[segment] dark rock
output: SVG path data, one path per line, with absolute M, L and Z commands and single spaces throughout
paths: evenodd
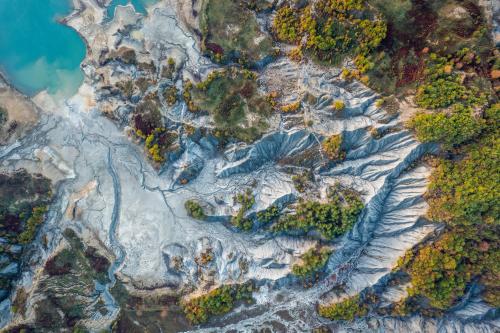
M 2 301 L 8 297 L 9 295 L 9 291 L 4 289 L 0 289 L 0 301 Z
M 0 276 L 3 277 L 9 277 L 14 276 L 18 274 L 19 264 L 15 262 L 11 262 L 10 264 L 0 270 Z

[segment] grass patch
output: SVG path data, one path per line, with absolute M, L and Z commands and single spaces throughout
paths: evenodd
M 161 330 L 165 332 L 178 332 L 190 330 L 191 326 L 185 317 L 183 309 L 179 305 L 178 297 L 169 295 L 160 295 L 157 293 L 150 293 L 149 295 L 142 297 L 131 294 L 119 280 L 111 290 L 112 295 L 120 306 L 120 312 L 117 319 L 112 326 L 111 332 L 115 333 L 119 333 L 123 332 L 132 333 L 157 332 Z
M 273 51 L 272 41 L 266 34 L 262 32 L 257 22 L 255 15 L 248 7 L 257 9 L 262 6 L 254 1 L 250 1 L 248 5 L 244 1 L 222 0 L 204 0 L 200 17 L 200 25 L 202 32 L 203 44 L 202 42 L 203 51 L 215 61 L 224 63 L 232 61 L 245 65 L 251 65 L 263 59 L 267 56 L 272 55 Z
M 0 236 L 7 238 L 10 242 L 15 243 L 27 244 L 31 242 L 35 236 L 38 226 L 43 223 L 47 207 L 52 197 L 51 184 L 50 180 L 38 174 L 32 175 L 22 169 L 10 174 L 0 174 Z
M 43 299 L 33 299 L 34 323 L 36 329 L 48 329 L 52 331 L 65 331 L 69 329 L 77 329 L 81 321 L 90 317 L 95 306 L 94 302 L 95 282 L 106 283 L 108 278 L 107 273 L 110 263 L 106 258 L 98 254 L 96 250 L 83 244 L 74 231 L 67 229 L 62 233 L 69 245 L 46 262 L 39 282 L 36 286 L 36 293 L 45 295 Z
M 252 142 L 261 136 L 269 127 L 267 119 L 272 113 L 273 109 L 267 98 L 258 91 L 255 73 L 245 70 L 239 70 L 235 68 L 212 72 L 205 81 L 201 82 L 195 86 L 191 85 L 188 91 L 184 93 L 184 97 L 189 106 L 191 104 L 190 110 L 196 112 L 201 110 L 206 111 L 212 115 L 216 128 L 215 135 L 224 138 L 234 138 L 241 141 Z

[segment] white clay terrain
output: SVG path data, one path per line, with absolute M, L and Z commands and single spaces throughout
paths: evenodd
M 78 94 L 66 101 L 53 101 L 43 92 L 33 99 L 41 111 L 39 125 L 18 142 L 0 149 L 2 171 L 21 168 L 42 173 L 57 183 L 57 195 L 42 233 L 49 235 L 49 248 L 31 261 L 36 269 L 59 243 L 61 231 L 68 225 L 92 235 L 107 248 L 114 260 L 110 273 L 129 283 L 129 287 L 178 291 L 195 285 L 199 294 L 209 286 L 253 280 L 260 286 L 254 305 L 239 308 L 213 322 L 216 332 L 243 331 L 266 328 L 279 332 L 304 332 L 330 322 L 318 316 L 315 309 L 318 302 L 333 302 L 357 294 L 368 287 L 375 287 L 388 304 L 405 296 L 405 286 L 386 287 L 385 279 L 404 253 L 439 227 L 423 219 L 428 206 L 423 199 L 430 170 L 420 158 L 438 147 L 420 144 L 404 127 L 399 114 L 390 114 L 374 104 L 378 96 L 359 82 L 343 82 L 338 69 L 319 68 L 311 63 L 298 65 L 283 57 L 266 66 L 259 74 L 260 88 L 265 92 L 279 90 L 292 102 L 308 93 L 318 98 L 314 105 L 306 104 L 303 114 L 277 114 L 270 122 L 271 130 L 252 145 L 230 145 L 223 152 L 207 137 L 189 137 L 183 133 L 182 124 L 209 125 L 207 117 L 193 118 L 182 101 L 170 108 L 163 101 L 162 114 L 170 129 L 177 131 L 180 138 L 177 153 L 171 156 L 160 170 L 154 168 L 139 145 L 127 136 L 127 102 L 103 93 L 105 85 L 136 75 L 130 68 L 117 63 L 99 67 L 99 54 L 125 46 L 135 49 L 140 61 L 160 63 L 173 56 L 182 67 L 182 78 L 201 79 L 217 66 L 201 56 L 197 42 L 182 19 L 187 4 L 164 0 L 149 8 L 147 18 L 135 13 L 132 7 L 117 7 L 114 19 L 106 23 L 105 9 L 93 0 L 80 0 L 76 11 L 65 22 L 80 33 L 87 43 L 87 56 L 82 65 L 85 80 Z M 297 258 L 318 241 L 313 238 L 276 236 L 264 231 L 241 232 L 227 223 L 239 207 L 233 203 L 233 195 L 251 186 L 257 201 L 248 214 L 253 214 L 274 204 L 287 205 L 299 196 L 286 169 L 297 159 L 307 150 L 315 153 L 306 161 L 314 171 L 318 193 L 324 194 L 328 186 L 339 182 L 360 191 L 366 206 L 353 230 L 333 244 L 334 252 L 327 265 L 327 277 L 307 290 L 288 274 Z M 500 322 L 489 317 L 476 324 L 473 319 L 483 317 L 492 309 L 475 299 L 467 299 L 455 312 L 441 319 L 368 317 L 342 327 L 332 324 L 340 331 L 421 332 L 499 332 Z M 337 133 L 343 133 L 346 160 L 338 164 L 329 163 L 319 149 L 322 138 Z M 87 325 L 98 330 L 114 321 L 118 309 L 108 293 L 109 285 L 99 292 L 112 311 L 105 317 L 97 316 Z M 210 208 L 209 221 L 197 221 L 187 216 L 183 202 L 195 198 Z M 210 247 L 215 259 L 200 271 L 194 259 Z M 9 301 L 2 303 L 2 325 L 19 319 L 8 314 Z M 123 118 L 113 122 L 103 115 L 106 110 L 122 110 Z M 336 114 L 330 106 L 336 98 L 345 101 L 346 109 Z M 29 288 L 37 269 L 24 272 L 22 283 Z M 173 267 L 172 257 L 182 257 L 184 265 L 179 271 Z M 166 80 L 153 73 L 157 82 L 150 90 L 158 89 Z M 373 127 L 386 134 L 374 139 L 371 133 Z M 187 184 L 180 184 L 187 171 L 192 177 Z M 313 120 L 311 127 L 304 126 L 304 118 Z M 212 327 L 195 331 L 212 333 Z M 175 84 L 181 89 L 182 82 L 180 78 Z M 345 283 L 344 291 L 335 287 Z

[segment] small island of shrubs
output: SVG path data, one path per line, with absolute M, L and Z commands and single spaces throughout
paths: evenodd
M 272 225 L 271 230 L 278 232 L 295 233 L 297 232 L 306 233 L 314 230 L 320 233 L 325 239 L 331 239 L 343 234 L 352 228 L 364 206 L 359 194 L 351 189 L 342 189 L 339 184 L 330 189 L 328 196 L 328 202 L 324 203 L 308 200 L 302 200 L 297 203 L 295 207 L 295 212 L 282 216 L 276 223 Z
M 221 315 L 229 312 L 236 306 L 238 302 L 253 302 L 252 294 L 254 287 L 251 282 L 244 284 L 224 285 L 215 289 L 204 295 L 193 298 L 187 301 L 181 302 L 181 306 L 189 321 L 194 324 L 199 324 L 208 321 L 211 316 Z
M 189 216 L 199 220 L 204 220 L 206 219 L 206 215 L 203 208 L 197 201 L 193 200 L 187 200 L 184 205 L 187 213 Z
M 297 276 L 304 278 L 309 277 L 321 270 L 327 262 L 332 252 L 328 247 L 313 247 L 300 256 L 300 262 L 292 266 L 292 273 Z
M 324 152 L 329 159 L 333 161 L 340 161 L 344 159 L 345 157 L 345 153 L 342 149 L 341 147 L 342 143 L 342 135 L 338 134 L 337 134 L 327 137 L 322 143 L 322 148 Z
M 359 295 L 357 295 L 346 299 L 338 303 L 327 305 L 319 305 L 318 312 L 321 316 L 333 320 L 337 320 L 352 321 L 356 318 L 366 315 L 368 311 L 367 307 L 366 307 L 361 304 Z
M 231 218 L 231 224 L 240 229 L 247 231 L 253 227 L 253 223 L 251 219 L 245 217 L 246 212 L 251 209 L 255 202 L 254 196 L 251 190 L 247 189 L 246 191 L 238 194 L 233 198 L 235 202 L 241 205 L 241 207 L 236 215 Z

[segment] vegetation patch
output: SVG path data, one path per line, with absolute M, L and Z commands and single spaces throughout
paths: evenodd
M 193 200 L 189 200 L 185 202 L 185 208 L 189 216 L 199 220 L 204 220 L 206 219 L 206 215 L 203 208 L 197 201 Z
M 251 209 L 255 202 L 254 196 L 251 190 L 247 189 L 246 191 L 238 194 L 233 198 L 235 202 L 241 205 L 241 207 L 236 215 L 231 218 L 231 224 L 240 229 L 249 230 L 253 227 L 253 223 L 251 219 L 245 217 L 246 212 Z
M 342 135 L 340 134 L 336 134 L 328 137 L 322 142 L 322 149 L 328 158 L 333 161 L 340 161 L 344 159 L 345 157 L 345 153 L 342 149 L 341 144 L 342 146 Z
M 433 219 L 439 221 L 445 221 L 452 224 L 467 225 L 479 224 L 492 225 L 498 224 L 500 220 L 500 208 L 498 204 L 500 177 L 500 162 L 498 154 L 500 147 L 499 131 L 497 125 L 500 118 L 500 103 L 490 108 L 487 112 L 487 127 L 491 128 L 478 142 L 461 149 L 462 157 L 459 161 L 442 159 L 438 161 L 432 175 L 426 198 L 430 205 L 429 216 Z
M 281 106 L 281 110 L 285 113 L 294 113 L 298 111 L 300 109 L 301 105 L 301 101 L 300 100 L 295 102 Z
M 174 142 L 177 140 L 178 134 L 172 131 L 168 131 L 164 128 L 157 128 L 147 136 L 145 140 L 145 148 L 149 155 L 152 160 L 158 163 L 163 163 L 165 160 L 165 155 L 167 152 L 172 150 Z
M 431 109 L 444 108 L 452 105 L 456 103 L 461 103 L 467 106 L 471 106 L 485 104 L 486 101 L 484 95 L 482 95 L 475 86 L 467 87 L 461 82 L 461 78 L 454 70 L 454 62 L 443 57 L 439 57 L 435 54 L 430 54 L 430 62 L 427 66 L 424 72 L 425 80 L 423 84 L 419 86 L 416 96 L 416 101 L 418 105 L 424 108 Z
M 448 111 L 422 112 L 418 114 L 409 122 L 409 126 L 415 130 L 418 138 L 425 142 L 431 141 L 442 142 L 449 146 L 461 144 L 474 138 L 480 133 L 484 126 L 484 120 L 474 115 L 477 109 L 482 107 L 488 102 L 485 94 L 479 92 L 478 88 L 464 85 L 459 77 L 453 70 L 454 63 L 444 58 L 440 58 L 431 53 L 432 62 L 426 71 L 426 81 L 417 89 L 416 101 L 419 106 L 429 109 L 452 107 Z
M 224 285 L 204 295 L 182 302 L 181 305 L 187 317 L 191 323 L 196 324 L 203 323 L 209 320 L 211 316 L 223 315 L 229 312 L 240 302 L 253 302 L 252 294 L 254 287 L 252 283 L 246 283 L 248 284 L 234 285 Z
M 446 233 L 435 242 L 424 246 L 416 252 L 415 256 L 411 259 L 408 269 L 412 285 L 408 293 L 413 296 L 423 296 L 429 301 L 429 305 L 438 309 L 446 309 L 455 304 L 465 293 L 467 287 L 474 277 L 481 276 L 485 277 L 486 288 L 495 287 L 498 297 L 498 286 L 490 278 L 499 274 L 498 261 L 500 257 L 498 250 L 499 243 L 497 227 L 497 235 L 493 235 L 483 229 L 478 232 L 477 228 L 465 228 Z
M 366 61 L 366 57 L 379 45 L 386 35 L 387 28 L 385 22 L 378 17 L 377 13 L 365 6 L 362 0 L 345 1 L 327 0 L 320 0 L 308 4 L 300 8 L 295 7 L 292 1 L 287 3 L 277 11 L 273 24 L 273 28 L 277 38 L 283 41 L 296 44 L 309 53 L 318 61 L 336 65 L 340 63 L 347 55 L 356 58 L 356 64 Z
M 152 292 L 145 296 L 138 296 L 130 293 L 119 280 L 111 290 L 112 295 L 120 306 L 120 312 L 117 319 L 112 326 L 111 332 L 116 333 L 120 333 L 124 332 L 131 333 L 156 332 L 160 331 L 167 332 L 178 332 L 190 330 L 191 326 L 185 317 L 184 311 L 178 303 L 178 297 L 170 295 L 163 295 L 156 292 Z
M 488 72 L 492 62 L 492 45 L 488 35 L 487 23 L 476 1 L 416 1 L 406 0 L 397 2 L 386 0 L 367 0 L 368 4 L 378 12 L 387 23 L 388 28 L 386 37 L 378 48 L 367 58 L 371 64 L 366 72 L 371 87 L 386 94 L 400 93 L 415 87 L 415 83 L 419 83 L 425 74 L 425 59 L 430 49 L 441 56 L 450 56 L 455 59 L 455 65 L 462 70 L 470 69 L 478 73 Z M 447 87 L 453 89 L 452 84 Z M 464 55 L 462 50 L 467 50 Z
M 1 107 L 0 108 L 0 128 L 4 126 L 8 121 L 8 112 L 5 108 Z
M 205 81 L 199 83 L 195 86 L 189 82 L 185 83 L 184 98 L 191 112 L 207 111 L 212 116 L 215 123 L 215 135 L 223 138 L 234 138 L 241 141 L 252 142 L 261 136 L 269 127 L 267 120 L 272 114 L 273 109 L 269 101 L 258 89 L 255 73 L 245 70 L 241 70 L 234 68 L 212 72 Z
M 267 224 L 272 222 L 276 220 L 280 215 L 280 210 L 276 205 L 272 205 L 265 210 L 257 213 L 257 220 L 263 224 Z
M 477 136 L 482 130 L 484 122 L 481 118 L 478 119 L 473 116 L 474 110 L 471 108 L 456 104 L 449 113 L 440 112 L 434 113 L 428 113 L 422 112 L 416 115 L 408 124 L 415 132 L 418 139 L 423 142 L 443 142 L 447 148 L 469 141 Z
M 0 263 L 0 268 L 3 269 L 13 264 L 22 265 L 24 251 L 14 252 L 7 250 L 12 246 L 28 246 L 34 239 L 40 225 L 44 222 L 47 211 L 53 195 L 50 180 L 39 174 L 29 174 L 24 168 L 10 173 L 0 174 L 0 237 L 4 240 L 0 247 L 0 253 L 2 253 L 2 263 Z M 15 282 L 19 276 L 19 268 L 17 271 L 13 271 L 0 277 L 0 288 L 8 293 L 2 293 L 2 300 L 7 297 L 15 285 Z M 27 298 L 26 292 L 22 288 L 17 291 L 16 301 L 13 304 L 13 312 L 19 311 L 24 314 L 24 305 L 25 301 L 20 301 Z
M 214 257 L 213 251 L 212 248 L 206 248 L 202 253 L 201 251 L 200 256 L 195 258 L 195 262 L 200 266 L 206 266 L 211 262 L 213 261 Z
M 224 63 L 231 62 L 237 62 L 244 65 L 252 65 L 273 54 L 273 48 L 272 41 L 266 34 L 262 32 L 259 26 L 254 13 L 249 9 L 261 9 L 263 5 L 253 1 L 213 0 L 204 0 L 200 17 L 200 25 L 202 32 L 202 45 L 203 51 L 215 61 Z
M 437 160 L 426 197 L 430 206 L 428 215 L 431 219 L 446 222 L 446 228 L 435 242 L 422 245 L 411 251 L 400 261 L 400 267 L 409 274 L 412 286 L 409 293 L 414 297 L 426 299 L 430 307 L 443 311 L 456 304 L 465 293 L 473 280 L 476 279 L 485 286 L 484 299 L 494 306 L 498 306 L 500 291 L 497 278 L 499 274 L 500 246 L 500 211 L 498 207 L 498 189 L 500 182 L 500 160 L 498 154 L 500 147 L 498 124 L 500 109 L 496 104 L 486 111 L 484 129 L 477 141 L 456 151 L 457 157 L 449 160 L 445 159 Z
M 295 275 L 303 278 L 310 277 L 319 271 L 323 269 L 327 262 L 332 252 L 330 248 L 324 247 L 313 247 L 303 254 L 300 258 L 301 262 L 292 266 L 292 273 Z
M 156 128 L 162 128 L 163 124 L 158 97 L 156 94 L 150 94 L 143 99 L 135 108 L 134 113 L 132 120 L 132 125 L 136 132 L 138 136 L 142 137 L 146 137 L 152 133 Z
M 168 106 L 174 106 L 177 102 L 179 91 L 174 85 L 171 85 L 164 90 L 163 96 Z
M 292 181 L 296 190 L 301 193 L 307 192 L 306 191 L 309 183 L 313 181 L 314 181 L 314 176 L 312 171 L 311 170 L 307 170 L 301 173 L 302 174 L 292 176 Z
M 272 225 L 272 230 L 276 232 L 308 232 L 313 230 L 318 231 L 324 238 L 331 239 L 343 234 L 352 228 L 364 206 L 359 194 L 353 190 L 343 189 L 338 185 L 331 188 L 328 195 L 328 202 L 322 203 L 315 201 L 308 201 L 302 200 L 295 206 L 295 212 L 282 216 L 276 223 Z
M 36 233 L 37 227 L 42 223 L 52 196 L 51 184 L 50 180 L 39 174 L 31 175 L 22 169 L 10 174 L 0 174 L 0 236 L 6 238 L 11 242 L 25 244 L 30 243 L 33 239 Z
M 161 77 L 169 79 L 173 80 L 176 79 L 177 73 L 176 63 L 174 59 L 172 58 L 168 58 L 167 63 L 167 65 L 162 67 Z
M 341 111 L 345 108 L 345 104 L 344 101 L 340 100 L 335 100 L 332 105 L 333 109 L 336 111 Z
M 85 331 L 79 325 L 96 311 L 107 311 L 102 303 L 95 302 L 95 282 L 97 281 L 102 284 L 107 282 L 107 270 L 110 264 L 106 258 L 98 254 L 95 248 L 85 246 L 72 230 L 68 229 L 62 234 L 69 245 L 47 261 L 39 281 L 35 286 L 34 295 L 44 295 L 33 299 L 34 323 L 27 326 L 27 331 L 64 331 L 71 330 L 81 332 Z M 16 311 L 25 311 L 19 303 Z
M 356 318 L 361 317 L 367 314 L 368 310 L 366 306 L 362 305 L 359 296 L 360 295 L 348 298 L 339 303 L 335 303 L 330 305 L 320 305 L 318 309 L 318 313 L 322 316 L 332 320 L 339 320 L 352 321 Z

